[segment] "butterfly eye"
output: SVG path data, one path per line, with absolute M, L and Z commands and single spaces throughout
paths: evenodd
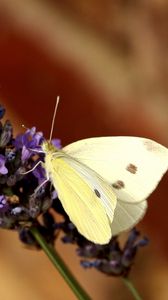
M 100 192 L 96 189 L 94 189 L 94 191 L 97 197 L 100 198 L 101 198 L 101 196 Z
M 136 167 L 135 165 L 130 163 L 126 168 L 127 171 L 133 174 L 136 174 L 138 167 L 137 169 L 137 165 Z
M 119 180 L 117 181 L 116 182 L 112 184 L 112 187 L 116 189 L 121 189 L 125 187 L 125 185 L 123 181 Z

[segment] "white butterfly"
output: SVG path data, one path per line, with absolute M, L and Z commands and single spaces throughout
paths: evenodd
M 134 226 L 144 215 L 147 208 L 147 204 L 146 199 L 155 188 L 168 168 L 168 149 L 165 147 L 151 140 L 137 137 L 99 137 L 81 140 L 73 143 L 60 150 L 55 147 L 49 142 L 44 142 L 41 147 L 45 153 L 45 161 L 44 165 L 47 176 L 52 182 L 58 193 L 58 196 L 66 212 L 81 234 L 91 241 L 100 244 L 104 244 L 108 243 L 112 236 L 117 234 Z

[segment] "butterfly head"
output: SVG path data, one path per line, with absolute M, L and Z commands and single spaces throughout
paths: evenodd
M 48 141 L 44 141 L 41 146 L 43 151 L 45 152 L 43 153 L 52 153 L 58 151 L 58 150 L 52 143 Z

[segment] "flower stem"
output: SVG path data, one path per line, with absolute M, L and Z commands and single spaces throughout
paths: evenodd
M 52 246 L 48 244 L 40 233 L 38 229 L 34 227 L 33 226 L 30 230 L 32 234 L 43 250 L 50 260 L 54 265 L 58 271 L 62 276 L 74 293 L 79 300 L 91 300 L 91 299 L 84 290 L 79 284 L 77 280 L 74 277 L 63 261 L 56 251 Z
M 132 294 L 134 298 L 134 299 L 138 300 L 142 300 L 142 299 L 137 290 L 134 286 L 132 282 L 130 281 L 131 280 L 125 277 L 122 277 L 124 283 L 130 291 Z

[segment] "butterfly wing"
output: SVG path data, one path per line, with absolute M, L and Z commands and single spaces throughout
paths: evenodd
M 106 213 L 109 217 L 110 221 L 113 223 L 109 226 L 111 226 L 113 236 L 114 235 L 116 235 L 131 228 L 137 224 L 143 217 L 147 209 L 147 201 L 145 200 L 138 203 L 128 203 L 118 200 L 115 209 L 114 214 L 112 213 L 111 208 L 111 200 L 109 201 L 110 197 L 106 199 L 105 194 L 104 197 L 101 197 L 102 205 L 105 207 Z M 72 160 L 68 160 L 68 162 L 73 168 L 74 169 L 78 171 L 85 181 L 87 180 L 88 183 L 92 189 L 93 191 L 93 187 L 100 191 L 100 186 L 96 182 L 94 174 L 94 171 L 91 170 L 90 169 L 88 173 L 88 169 L 81 163 L 77 163 L 76 161 Z M 102 188 L 101 194 L 103 195 L 103 190 L 107 189 L 106 188 L 106 184 L 103 179 L 101 184 L 101 188 Z M 92 212 L 96 214 L 96 211 Z M 94 180 L 94 185 L 93 183 Z
M 115 235 L 119 234 L 119 233 L 129 229 L 136 225 L 143 217 L 147 209 L 147 201 L 145 200 L 135 204 L 131 203 L 127 203 L 119 200 L 118 199 L 117 204 L 115 211 L 114 218 L 112 224 L 112 229 L 113 235 Z
M 94 170 L 110 183 L 118 198 L 122 201 L 129 203 L 137 203 L 146 199 L 153 190 L 154 190 L 164 174 L 167 170 L 168 166 L 168 149 L 165 147 L 151 140 L 137 137 L 100 137 L 96 138 L 91 138 L 78 141 L 63 148 L 63 151 L 88 166 Z
M 58 193 L 58 196 L 62 204 L 70 219 L 77 228 L 80 233 L 93 242 L 100 244 L 104 244 L 108 243 L 112 235 L 111 223 L 112 223 L 114 212 L 116 205 L 116 197 L 108 183 L 107 183 L 102 179 L 93 171 L 72 159 L 63 157 L 52 159 L 52 166 L 48 170 L 48 165 L 46 165 L 46 169 L 49 174 L 53 184 Z

